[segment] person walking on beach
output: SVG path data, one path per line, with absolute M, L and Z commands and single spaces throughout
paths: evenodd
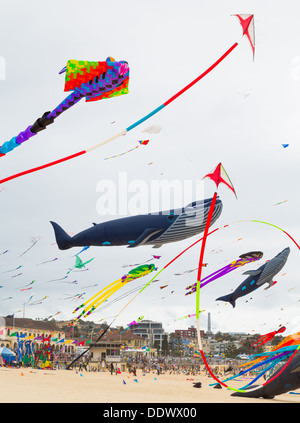
M 158 362 L 157 367 L 157 375 L 161 374 L 160 373 L 160 366 Z
M 112 375 L 114 371 L 114 366 L 112 362 L 110 366 L 111 375 Z

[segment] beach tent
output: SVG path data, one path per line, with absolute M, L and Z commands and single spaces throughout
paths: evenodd
M 0 347 L 0 356 L 6 361 L 4 362 L 9 362 L 14 360 L 16 358 L 16 354 L 7 348 L 5 347 Z

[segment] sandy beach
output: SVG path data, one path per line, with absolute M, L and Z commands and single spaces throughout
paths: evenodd
M 273 399 L 231 397 L 232 391 L 225 388 L 217 389 L 209 385 L 215 381 L 211 378 L 205 375 L 190 376 L 182 374 L 162 374 L 158 376 L 154 373 L 143 374 L 141 370 L 137 371 L 136 377 L 127 372 L 116 375 L 108 372 L 93 372 L 70 370 L 46 370 L 26 368 L 4 368 L 0 369 L 0 403 L 80 403 L 85 404 L 90 403 L 105 404 L 140 403 L 151 404 L 178 403 L 182 404 L 215 403 L 300 403 L 300 388 L 293 394 L 288 393 L 277 396 Z M 230 386 L 234 388 L 240 388 L 249 381 L 245 379 L 241 379 L 232 382 Z M 196 382 L 202 382 L 202 388 L 196 388 L 192 386 Z

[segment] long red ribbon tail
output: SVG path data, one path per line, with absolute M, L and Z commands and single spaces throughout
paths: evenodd
M 211 370 L 208 364 L 205 356 L 202 349 L 201 348 L 200 352 L 206 368 L 210 374 L 219 384 L 224 386 L 224 387 L 228 388 L 228 385 L 225 384 L 216 377 Z
M 210 224 L 214 210 L 217 196 L 217 192 L 215 192 L 211 203 L 207 219 L 202 242 L 200 254 L 198 272 L 197 277 L 197 281 L 196 302 L 196 319 L 199 319 L 199 306 L 200 290 L 200 286 L 202 267 L 204 255 L 205 246 L 208 234 L 208 232 Z
M 60 163 L 74 158 L 81 155 L 85 154 L 87 152 L 84 150 L 74 154 L 57 160 L 31 169 L 26 170 L 22 172 L 12 175 L 1 180 L 0 179 L 0 184 L 19 177 L 27 174 L 32 173 L 45 168 L 55 165 Z
M 176 99 L 177 98 L 194 85 L 205 76 L 209 73 L 225 59 L 238 45 L 236 41 L 220 58 L 205 71 L 190 83 L 174 95 L 164 103 L 164 106 L 166 106 Z
M 200 254 L 198 271 L 197 278 L 196 302 L 196 309 L 197 331 L 198 343 L 201 356 L 206 367 L 212 377 L 218 382 L 225 387 L 228 386 L 222 382 L 214 375 L 209 366 L 203 351 L 202 346 L 200 335 L 199 318 L 200 296 L 200 286 L 202 267 L 204 257 L 204 253 L 206 241 L 210 224 L 214 210 L 217 196 L 217 192 L 215 192 L 212 200 L 208 215 L 202 242 Z

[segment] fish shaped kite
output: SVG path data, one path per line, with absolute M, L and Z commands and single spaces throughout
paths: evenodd
M 222 301 L 229 302 L 234 308 L 236 300 L 241 297 L 246 295 L 262 286 L 263 284 L 267 283 L 268 285 L 267 289 L 274 285 L 273 277 L 283 268 L 287 260 L 290 253 L 290 249 L 291 248 L 287 247 L 270 260 L 255 270 L 251 270 L 244 272 L 245 275 L 249 275 L 235 290 L 235 291 L 227 295 L 217 298 L 216 301 L 220 300 Z
M 105 301 L 113 294 L 122 287 L 129 282 L 144 276 L 157 269 L 153 263 L 149 265 L 142 265 L 136 268 L 131 270 L 125 275 L 121 278 L 113 282 L 104 288 L 74 310 L 73 313 L 74 313 L 84 307 L 83 311 L 75 318 L 75 322 L 76 321 L 83 316 L 86 317 L 92 313 L 97 307 Z
M 123 94 L 128 92 L 129 67 L 126 61 L 115 62 L 113 58 L 108 58 L 106 62 L 69 61 L 66 68 L 60 72 L 66 71 L 66 77 L 70 78 L 66 80 L 65 89 L 67 91 L 73 88 L 74 92 L 68 97 L 52 112 L 47 112 L 32 125 L 15 137 L 0 146 L 0 155 L 4 156 L 9 152 L 40 131 L 45 129 L 49 124 L 53 123 L 54 119 L 65 110 L 77 103 L 81 98 L 86 97 L 88 101 L 98 100 L 102 98 L 108 98 L 112 96 Z M 141 118 L 117 134 L 93 146 L 80 151 L 76 153 L 45 164 L 34 168 L 23 171 L 0 180 L 0 184 L 19 177 L 38 171 L 75 158 L 92 151 L 124 135 L 138 126 L 159 112 L 173 102 L 207 75 L 214 69 L 239 45 L 236 41 L 231 47 L 208 68 L 192 81 L 166 101 L 146 115 Z M 240 14 L 235 16 L 239 19 L 243 32 L 243 36 L 246 35 L 250 43 L 254 57 L 255 42 L 254 37 L 254 18 L 253 14 Z
M 218 270 L 202 279 L 200 286 L 200 288 L 204 287 L 207 284 L 227 274 L 232 271 L 245 265 L 251 262 L 261 259 L 264 254 L 260 251 L 255 251 L 239 255 L 240 259 L 232 261 L 231 263 Z M 197 283 L 194 284 L 187 287 L 186 286 L 186 290 L 190 289 L 191 290 L 184 295 L 189 295 L 196 292 Z
M 54 231 L 58 248 L 62 250 L 86 245 L 106 247 L 126 245 L 129 249 L 143 245 L 152 245 L 157 248 L 166 243 L 179 241 L 195 235 L 203 231 L 206 224 L 206 216 L 211 204 L 212 199 L 205 199 L 203 200 L 195 201 L 184 207 L 152 213 L 135 215 L 104 222 L 98 224 L 94 223 L 93 226 L 71 237 L 55 222 L 51 221 Z M 215 207 L 210 223 L 214 223 L 219 217 L 222 211 L 222 202 L 219 198 L 215 198 Z

